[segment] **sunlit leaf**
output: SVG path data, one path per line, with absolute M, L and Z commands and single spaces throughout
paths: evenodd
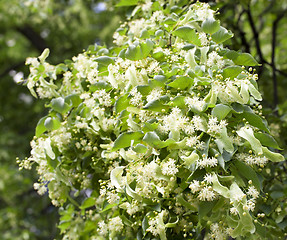
M 281 162 L 285 160 L 284 156 L 279 153 L 275 153 L 270 151 L 267 147 L 262 147 L 263 153 L 263 155 L 271 161 L 274 162 Z
M 195 45 L 200 46 L 201 44 L 201 42 L 197 34 L 196 33 L 195 29 L 192 28 L 188 26 L 184 26 L 177 28 L 173 33 L 174 35 L 178 37 Z
M 120 0 L 119 3 L 116 4 L 116 8 L 117 7 L 132 6 L 137 5 L 137 4 L 139 0 Z
M 243 53 L 237 52 L 233 50 L 229 50 L 225 55 L 225 56 L 233 61 L 236 65 L 251 66 L 257 66 L 259 65 L 257 61 L 255 60 L 253 56 L 248 53 Z
M 171 139 L 169 139 L 165 141 L 161 141 L 158 135 L 154 132 L 147 132 L 142 140 L 151 146 L 157 148 L 163 148 L 175 143 L 175 140 Z
M 180 76 L 178 77 L 172 82 L 167 85 L 169 86 L 179 90 L 183 90 L 190 87 L 193 83 L 193 79 L 192 79 L 189 77 L 184 76 Z
M 47 130 L 44 123 L 46 122 L 44 121 L 48 118 L 47 117 L 46 115 L 45 117 L 41 118 L 38 122 L 36 127 L 35 136 L 38 137 Z
M 239 66 L 229 66 L 223 69 L 223 73 L 222 74 L 224 78 L 229 78 L 233 79 L 239 75 L 242 71 L 242 68 Z
M 211 35 L 213 41 L 215 41 L 217 43 L 221 43 L 231 38 L 232 36 L 233 38 L 233 33 L 230 32 L 232 31 L 229 31 L 223 27 L 220 27 L 219 30 Z
M 137 141 L 141 139 L 142 138 L 144 134 L 142 132 L 138 131 L 139 132 L 128 132 L 120 134 L 117 139 L 116 139 L 114 143 L 113 150 L 117 150 L 121 148 L 125 148 L 131 146 L 131 142 L 133 141 Z
M 217 32 L 220 28 L 220 24 L 219 20 L 215 20 L 214 18 L 208 18 L 202 22 L 202 28 L 205 33 L 213 34 L 213 33 Z
M 64 98 L 60 97 L 52 99 L 51 104 L 52 109 L 62 114 L 66 113 L 70 108 L 70 106 L 66 103 Z
M 256 137 L 255 139 L 254 133 L 252 129 L 253 128 L 248 128 L 244 127 L 237 131 L 237 134 L 241 137 L 243 138 L 249 142 L 252 148 L 257 154 L 261 154 L 262 152 L 262 146 L 260 142 Z
M 110 177 L 112 186 L 114 186 L 118 189 L 120 190 L 122 189 L 123 181 L 123 176 L 122 178 L 123 171 L 125 167 L 121 166 L 122 167 L 117 167 L 112 170 L 110 174 Z
M 232 109 L 228 106 L 223 104 L 219 104 L 215 106 L 212 110 L 212 115 L 216 117 L 219 121 L 223 119 L 228 115 L 231 110 Z
M 91 207 L 95 205 L 96 201 L 94 197 L 90 197 L 85 199 L 80 207 L 82 209 L 90 208 Z

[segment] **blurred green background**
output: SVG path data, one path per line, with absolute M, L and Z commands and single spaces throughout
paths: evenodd
M 23 170 L 19 172 L 15 157 L 24 158 L 29 156 L 30 147 L 29 143 L 32 139 L 37 122 L 45 113 L 43 101 L 32 98 L 26 88 L 21 82 L 28 74 L 28 68 L 24 65 L 27 57 L 39 56 L 45 48 L 49 48 L 51 53 L 48 61 L 53 64 L 57 64 L 71 58 L 81 52 L 90 45 L 101 44 L 112 45 L 112 35 L 114 31 L 131 11 L 133 7 L 114 7 L 118 1 L 114 0 L 101 1 L 87 0 L 0 0 L 0 231 L 1 239 L 52 239 L 59 238 L 57 227 L 58 217 L 57 210 L 51 204 L 47 196 L 38 196 L 33 187 L 33 183 L 36 178 L 35 172 Z M 258 84 L 264 99 L 262 103 L 265 115 L 270 124 L 271 130 L 282 148 L 286 149 L 287 139 L 287 34 L 287 0 L 221 0 L 219 1 L 201 1 L 209 2 L 214 9 L 218 9 L 218 17 L 226 28 L 232 30 L 235 36 L 227 43 L 231 49 L 252 53 L 262 65 L 256 69 L 259 76 Z M 286 162 L 274 166 L 282 177 L 276 181 L 280 184 L 286 183 Z

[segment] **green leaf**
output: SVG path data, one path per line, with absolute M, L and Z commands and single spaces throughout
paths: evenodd
M 137 5 L 139 0 L 120 0 L 120 2 L 116 4 L 116 7 L 131 6 Z
M 90 197 L 85 199 L 80 207 L 80 209 L 85 210 L 83 209 L 89 208 L 93 206 L 94 206 L 96 201 L 94 197 Z
M 213 175 L 213 182 L 212 180 L 213 185 L 213 189 L 222 196 L 226 198 L 229 198 L 230 197 L 230 193 L 228 188 L 222 185 L 219 181 L 216 174 L 214 172 Z
M 193 212 L 197 212 L 198 210 L 198 208 L 194 206 L 190 203 L 185 200 L 182 194 L 180 194 L 176 196 L 176 201 L 181 205 L 185 207 Z
M 154 132 L 147 132 L 142 140 L 151 146 L 157 148 L 163 148 L 175 143 L 175 140 L 171 139 L 169 139 L 165 141 L 161 141 L 158 135 Z
M 249 66 L 258 66 L 259 64 L 254 58 L 253 56 L 248 53 L 243 53 L 237 52 L 233 50 L 229 50 L 225 55 L 225 56 L 233 61 L 236 65 Z
M 189 50 L 188 51 L 185 57 L 186 62 L 187 62 L 192 69 L 193 69 L 198 65 L 195 59 L 195 58 L 194 54 L 195 56 L 196 47 L 193 48 Z M 192 71 L 191 73 L 193 73 L 192 75 L 196 76 Z
M 137 144 L 136 146 L 132 148 L 133 150 L 134 151 L 138 153 L 146 153 L 148 149 L 147 146 L 146 146 L 142 144 Z
M 212 34 L 216 32 L 220 29 L 220 21 L 218 20 L 213 19 L 215 18 L 209 18 L 205 20 L 204 20 L 202 24 L 202 30 L 206 33 Z
M 177 28 L 173 33 L 174 35 L 178 37 L 195 45 L 200 46 L 201 44 L 201 42 L 196 33 L 195 29 L 192 28 L 188 26 L 184 26 Z
M 56 68 L 56 74 L 61 74 L 69 70 L 68 69 L 68 68 L 65 64 L 61 63 L 57 65 Z
M 212 113 L 211 114 L 216 117 L 219 121 L 223 119 L 228 115 L 231 110 L 232 109 L 228 106 L 223 104 L 219 104 L 217 105 L 212 109 Z
M 157 85 L 160 86 L 164 87 L 166 85 L 164 85 L 167 80 L 166 76 L 162 75 L 155 75 L 154 78 L 155 81 L 161 84 Z
M 230 187 L 230 192 L 231 200 L 235 202 L 235 206 L 237 209 L 239 213 L 240 218 L 237 225 L 232 232 L 231 235 L 234 238 L 238 238 L 236 237 L 246 235 L 246 233 L 251 233 L 252 235 L 255 231 L 256 230 L 254 224 L 253 225 L 253 220 L 250 214 L 242 209 L 242 203 L 238 203 L 236 199 L 237 199 L 237 197 L 244 194 L 236 182 L 233 182 Z M 247 202 L 246 199 L 243 199 L 243 204 Z M 244 213 L 245 211 L 245 215 Z
M 221 181 L 225 182 L 226 181 L 233 181 L 235 177 L 233 176 L 224 176 L 218 175 L 218 177 Z
M 215 41 L 217 43 L 221 43 L 231 38 L 232 36 L 233 38 L 233 33 L 230 31 L 229 31 L 223 27 L 220 27 L 218 31 L 211 35 L 213 41 Z
M 100 65 L 107 66 L 110 64 L 113 64 L 114 62 L 114 61 L 111 57 L 105 56 L 101 56 L 97 58 L 94 60 L 100 64 Z
M 245 118 L 251 125 L 256 127 L 261 130 L 268 132 L 269 132 L 269 130 L 266 125 L 266 124 L 262 118 L 258 115 L 254 114 L 256 113 L 250 112 L 248 111 L 247 113 L 245 110 L 245 112 L 241 114 L 241 117 Z
M 122 190 L 123 180 L 123 176 L 122 178 L 123 171 L 125 167 L 121 166 L 122 167 L 117 167 L 112 170 L 110 174 L 110 178 L 112 186 L 115 186 L 118 190 Z
M 238 90 L 238 88 L 233 85 L 229 85 L 226 87 L 226 91 L 229 96 L 237 102 L 243 104 L 245 104 L 246 103 L 243 98 L 239 95 Z
M 233 79 L 239 75 L 242 71 L 242 68 L 239 66 L 229 66 L 223 69 L 223 73 L 222 74 L 224 78 L 228 78 Z
M 251 167 L 247 165 L 244 162 L 236 160 L 235 159 L 234 163 L 239 174 L 246 178 L 248 180 L 252 180 L 252 184 L 260 191 L 262 188 L 261 184 L 256 173 Z
M 56 117 L 47 117 L 44 122 L 44 125 L 46 129 L 52 131 L 58 129 L 61 125 L 61 124 L 60 120 Z
M 162 30 L 158 30 L 155 32 L 155 36 L 158 37 L 164 36 L 164 31 Z
M 140 202 L 142 199 L 142 197 L 133 190 L 129 185 L 129 184 L 126 183 L 125 186 L 126 187 L 125 190 L 128 195 L 136 200 Z
M 237 134 L 241 137 L 248 141 L 250 144 L 252 148 L 257 154 L 261 154 L 262 152 L 262 146 L 260 142 L 257 138 L 255 138 L 252 128 L 242 127 L 241 129 L 237 131 Z
M 148 121 L 147 123 L 146 121 L 142 130 L 145 132 L 153 131 L 157 129 L 158 127 L 158 123 L 156 122 Z
M 270 195 L 273 199 L 278 199 L 284 197 L 285 195 L 283 191 L 272 191 Z
M 223 153 L 223 149 L 225 149 L 227 152 L 232 153 L 234 152 L 234 147 L 232 141 L 228 135 L 227 133 L 227 129 L 225 128 L 223 128 L 220 133 L 220 137 L 215 140 L 216 143 L 220 152 Z
M 244 105 L 243 105 L 239 103 L 235 103 L 237 102 L 231 104 L 233 109 L 235 113 L 243 113 L 244 111 Z
M 46 116 L 42 118 L 38 121 L 36 128 L 35 135 L 37 137 L 38 137 L 47 130 L 44 124 L 46 119 L 49 117 Z
M 254 136 L 260 141 L 262 145 L 273 148 L 280 150 L 282 150 L 279 146 L 275 139 L 270 135 L 265 133 L 254 133 Z
M 236 57 L 235 64 L 246 66 L 258 66 L 259 64 L 254 58 L 253 56 L 248 53 L 242 53 L 237 59 Z
M 46 48 L 39 57 L 38 57 L 41 62 L 44 62 L 49 55 L 50 51 L 48 48 Z
M 231 160 L 232 158 L 232 157 L 237 150 L 237 148 L 234 150 L 235 151 L 230 153 L 224 150 L 223 149 L 222 155 L 221 155 L 225 162 L 227 162 Z
M 175 107 L 179 107 L 180 109 L 184 109 L 185 107 L 185 97 L 183 96 L 178 96 L 174 98 L 169 105 Z
M 184 165 L 189 168 L 193 164 L 199 159 L 199 155 L 196 152 L 192 152 L 189 156 L 183 156 L 180 158 L 184 161 Z
M 206 217 L 208 213 L 210 213 L 213 208 L 217 202 L 218 201 L 210 201 L 212 202 L 204 201 L 205 202 L 201 201 L 200 201 L 198 211 L 199 218 L 202 219 L 204 217 Z
M 165 227 L 168 228 L 174 228 L 177 224 L 179 222 L 179 218 L 177 217 L 175 222 L 165 224 Z
M 190 87 L 193 83 L 195 81 L 191 78 L 186 76 L 180 76 L 178 77 L 172 82 L 167 85 L 169 86 L 179 90 L 183 90 Z
M 151 89 L 151 87 L 147 85 L 140 85 L 136 87 L 138 92 L 139 92 L 144 96 L 148 95 L 150 93 Z
M 140 113 L 140 109 L 136 107 L 130 106 L 129 107 L 128 106 L 126 110 L 131 113 L 139 114 Z
M 163 22 L 163 24 L 172 25 L 174 25 L 178 22 L 176 20 L 171 17 L 167 17 Z
M 142 138 L 144 134 L 142 132 L 138 131 L 139 132 L 127 132 L 120 134 L 116 140 L 115 139 L 114 145 L 112 150 L 114 151 L 119 149 L 129 147 L 131 146 L 131 140 L 138 141 Z
M 158 112 L 166 111 L 170 108 L 166 105 L 162 104 L 162 101 L 158 99 L 159 100 L 155 100 L 148 103 L 142 108 L 145 109 Z
M 115 105 L 115 110 L 117 114 L 121 112 L 126 109 L 129 105 L 129 100 L 127 99 L 127 95 L 125 95 L 120 97 L 116 100 Z
M 44 148 L 45 152 L 48 156 L 49 157 L 52 159 L 55 159 L 56 155 L 55 157 L 55 154 L 52 149 L 51 142 L 50 138 L 47 138 L 44 143 Z
M 148 214 L 145 216 L 144 217 L 142 221 L 142 231 L 144 236 L 145 236 L 147 228 L 148 228 L 148 217 L 147 219 Z
M 71 94 L 66 97 L 65 98 L 65 102 L 71 107 L 75 107 L 79 106 L 82 101 L 80 97 L 78 96 L 80 95 L 75 94 Z
M 150 40 L 148 39 L 147 41 L 136 46 L 137 45 L 132 45 L 128 47 L 125 53 L 125 57 L 129 59 L 130 60 L 134 60 L 134 61 L 143 59 L 147 57 L 153 48 L 154 43 Z
M 102 211 L 101 211 L 98 213 L 103 213 L 113 208 L 119 204 L 115 203 L 113 204 L 107 204 Z
M 58 227 L 61 231 L 61 233 L 64 233 L 66 229 L 67 229 L 71 226 L 72 222 L 70 221 L 60 221 L 59 225 L 58 226 Z
M 140 38 L 145 39 L 149 38 L 150 36 L 150 35 L 147 29 L 144 29 L 141 31 Z
M 258 88 L 256 82 L 253 80 L 251 80 L 249 85 L 248 86 L 248 90 L 250 93 L 256 100 L 261 101 L 262 99 L 261 93 L 258 90 Z
M 219 155 L 217 159 L 218 159 L 219 166 L 223 167 L 221 168 L 225 170 L 226 170 L 225 167 L 225 161 L 222 155 Z
M 61 97 L 57 97 L 59 98 L 52 99 L 51 104 L 51 108 L 57 112 L 62 113 L 60 114 L 64 114 L 69 111 L 70 107 L 66 102 L 65 104 L 65 99 Z
M 97 82 L 93 84 L 90 86 L 90 90 L 93 92 L 97 90 L 102 89 L 108 90 L 112 89 L 112 87 L 109 83 L 102 81 L 98 81 L 100 82 Z
M 263 155 L 271 161 L 274 162 L 281 162 L 285 160 L 284 156 L 279 153 L 275 153 L 270 151 L 267 147 L 262 147 L 263 153 Z

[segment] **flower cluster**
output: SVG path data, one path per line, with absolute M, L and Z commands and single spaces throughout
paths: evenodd
M 48 99 L 49 114 L 40 120 L 36 129 L 36 136 L 32 143 L 31 157 L 19 164 L 28 169 L 35 162 L 40 179 L 33 187 L 41 194 L 48 192 L 53 204 L 62 207 L 60 228 L 64 237 L 68 239 L 80 239 L 84 236 L 90 239 L 151 239 L 155 237 L 162 239 L 184 239 L 188 236 L 200 235 L 205 228 L 205 239 L 225 239 L 229 236 L 250 238 L 255 233 L 258 209 L 256 205 L 257 200 L 263 198 L 262 186 L 257 174 L 264 166 L 273 161 L 282 161 L 283 157 L 278 153 L 273 152 L 274 143 L 258 103 L 262 99 L 256 84 L 257 76 L 252 68 L 247 70 L 244 66 L 256 66 L 257 62 L 251 55 L 233 51 L 223 47 L 222 43 L 232 37 L 231 33 L 220 25 L 209 5 L 199 2 L 182 11 L 183 0 L 174 5 L 162 1 L 147 1 L 139 8 L 135 8 L 132 20 L 122 25 L 114 34 L 116 46 L 110 49 L 98 46 L 93 47 L 64 64 L 53 66 L 47 63 L 48 49 L 37 59 L 27 59 L 31 72 L 26 84 L 33 96 Z

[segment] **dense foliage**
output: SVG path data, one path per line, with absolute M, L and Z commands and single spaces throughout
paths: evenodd
M 203 237 L 211 239 L 241 238 L 254 239 L 262 238 L 273 239 L 283 239 L 286 226 L 282 222 L 286 214 L 286 201 L 268 195 L 269 191 L 277 185 L 271 183 L 282 169 L 273 167 L 275 162 L 282 162 L 285 158 L 275 150 L 280 149 L 270 132 L 259 103 L 262 99 L 257 87 L 258 76 L 253 67 L 259 64 L 250 54 L 228 49 L 222 44 L 234 35 L 214 18 L 215 11 L 211 10 L 208 4 L 200 3 L 186 5 L 185 1 L 155 1 L 147 1 L 135 7 L 130 16 L 130 20 L 122 25 L 114 34 L 114 47 L 108 49 L 97 45 L 61 64 L 53 65 L 45 62 L 50 50 L 45 50 L 40 57 L 26 59 L 31 68 L 27 85 L 33 96 L 48 100 L 49 113 L 38 122 L 30 158 L 21 161 L 20 166 L 29 169 L 35 162 L 40 179 L 34 186 L 40 194 L 48 193 L 54 205 L 60 207 L 61 222 L 59 226 L 64 239 L 173 239 L 199 239 Z M 136 4 L 138 1 L 120 1 L 119 5 Z M 268 201 L 272 201 L 275 212 L 269 211 Z
M 19 171 L 19 167 L 15 162 L 16 157 L 24 158 L 29 155 L 30 149 L 29 143 L 33 137 L 35 127 L 39 118 L 48 113 L 44 108 L 44 102 L 34 100 L 26 87 L 18 84 L 20 80 L 28 76 L 29 69 L 25 64 L 26 57 L 37 56 L 48 46 L 52 52 L 48 61 L 58 63 L 77 54 L 89 45 L 97 41 L 109 43 L 113 40 L 109 32 L 114 30 L 121 17 L 115 9 L 112 15 L 107 13 L 108 9 L 100 9 L 101 2 L 85 0 L 72 1 L 68 0 L 47 1 L 13 0 L 0 0 L 0 17 L 1 21 L 0 32 L 0 128 L 1 135 L 0 142 L 0 172 L 1 176 L 0 183 L 0 225 L 1 239 L 53 239 L 57 234 L 56 224 L 58 220 L 57 210 L 52 205 L 47 196 L 40 198 L 33 188 L 33 183 L 37 178 L 35 171 Z

